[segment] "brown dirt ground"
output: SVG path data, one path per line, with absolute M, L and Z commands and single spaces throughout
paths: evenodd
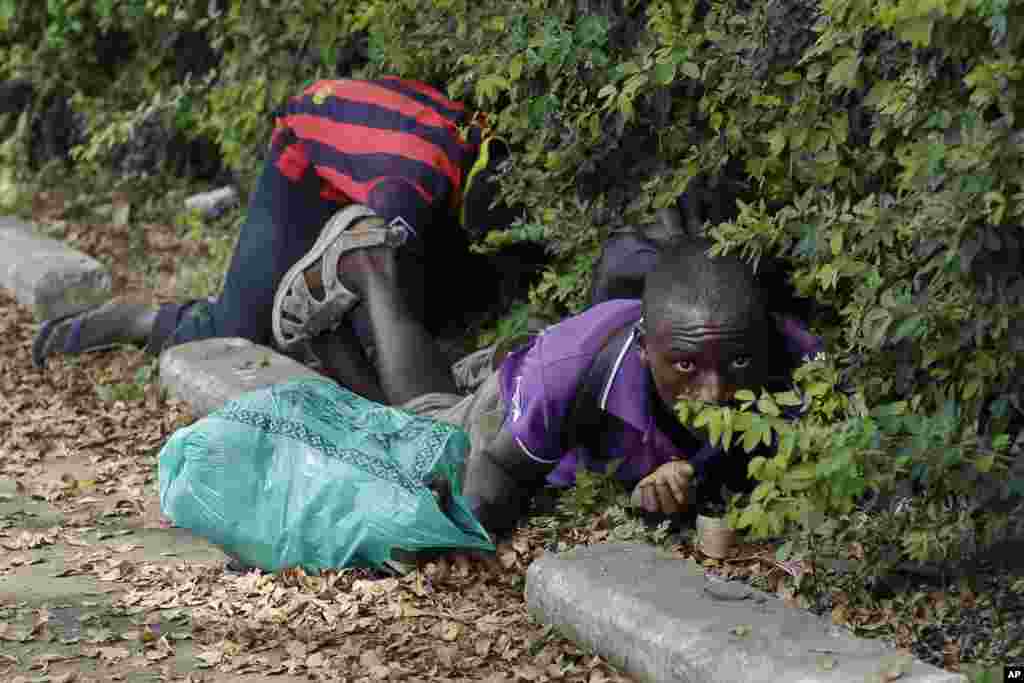
M 0 654 L 0 673 L 16 680 L 64 683 L 77 674 L 76 661 L 89 660 L 94 676 L 78 674 L 79 680 L 124 679 L 141 669 L 157 670 L 162 680 L 263 680 L 267 676 L 330 680 L 630 681 L 604 662 L 529 620 L 522 590 L 526 567 L 551 539 L 544 530 L 527 527 L 499 547 L 497 570 L 477 566 L 470 572 L 432 564 L 402 579 L 375 577 L 363 571 L 344 571 L 313 578 L 295 570 L 277 576 L 228 573 L 221 564 L 137 561 L 131 547 L 77 548 L 65 561 L 65 572 L 103 578 L 117 587 L 114 609 L 143 618 L 129 633 L 84 644 L 71 660 L 34 660 L 29 670 Z M 156 452 L 175 429 L 192 421 L 182 406 L 163 400 L 153 385 L 124 400 L 102 400 L 98 386 L 133 386 L 135 373 L 150 361 L 138 350 L 117 350 L 51 360 L 45 373 L 32 368 L 29 348 L 37 326 L 28 311 L 0 289 L 0 477 L 13 479 L 26 491 L 65 514 L 59 526 L 27 535 L 0 532 L 0 575 L 24 563 L 27 549 L 56 544 L 69 548 L 102 517 L 116 515 L 125 529 L 159 526 Z M 33 214 L 55 236 L 111 265 L 115 297 L 154 302 L 173 300 L 180 265 L 204 258 L 204 246 L 183 240 L 172 225 L 60 221 L 66 198 L 53 193 L 37 197 Z M 758 576 L 794 606 L 808 605 L 793 589 L 793 576 L 813 569 L 800 563 L 777 564 L 772 545 L 741 544 L 727 562 L 711 561 L 684 543 L 674 547 L 681 558 L 694 558 L 716 574 L 743 579 Z M 843 594 L 833 596 L 833 620 L 849 625 L 885 623 L 894 643 L 908 650 L 915 645 L 921 624 L 933 622 L 950 601 L 976 600 L 974 595 L 923 592 L 913 614 L 896 603 L 880 612 L 845 606 Z M 198 669 L 185 673 L 167 664 L 178 645 L 151 622 L 150 615 L 187 612 Z M 608 539 L 607 519 L 600 517 L 590 527 L 563 531 L 560 538 L 571 545 Z M 39 609 L 29 637 L 44 637 L 51 614 Z M 954 671 L 960 666 L 958 644 L 951 642 L 943 665 Z M 155 290 L 137 263 L 141 252 L 156 275 Z M 0 600 L 0 641 L 15 639 L 5 625 Z
M 102 401 L 97 386 L 134 383 L 135 372 L 150 361 L 139 350 L 116 350 L 50 360 L 45 371 L 36 371 L 30 361 L 30 345 L 37 326 L 28 311 L 0 289 L 0 477 L 15 479 L 20 489 L 64 513 L 62 524 L 36 533 L 0 531 L 0 543 L 13 551 L 0 556 L 0 573 L 27 562 L 22 552 L 56 543 L 77 551 L 65 559 L 65 573 L 105 577 L 117 587 L 115 608 L 148 614 L 188 609 L 200 671 L 182 675 L 166 666 L 161 678 L 254 680 L 283 674 L 328 680 L 628 681 L 608 665 L 529 620 L 521 587 L 526 566 L 540 548 L 540 533 L 523 533 L 501 550 L 499 572 L 478 567 L 468 573 L 434 564 L 402 579 L 376 577 L 362 571 L 344 571 L 313 578 L 295 570 L 278 576 L 231 573 L 205 563 L 150 563 L 132 560 L 130 543 L 112 551 L 74 547 L 82 532 L 95 528 L 100 515 L 117 514 L 127 528 L 159 525 L 156 454 L 166 437 L 191 420 L 182 406 L 164 401 L 151 383 L 145 394 L 118 401 Z M 50 233 L 111 265 L 115 297 L 156 302 L 174 297 L 174 274 L 181 259 L 202 258 L 201 249 L 180 241 L 173 226 L 161 225 L 135 226 L 69 222 L 48 227 Z M 141 652 L 122 636 L 82 645 L 78 658 L 95 664 L 95 679 L 128 677 L 141 668 L 158 669 L 173 653 L 176 643 L 146 628 L 128 635 L 145 644 Z M 84 668 L 71 658 L 43 657 L 25 665 L 0 656 L 0 676 L 66 682 Z M 148 289 L 130 254 L 131 228 L 145 231 L 147 257 L 159 264 L 158 290 Z M 42 608 L 30 634 L 16 633 L 0 620 L 0 641 L 51 637 L 45 627 L 51 615 Z M 63 198 L 51 194 L 36 200 L 35 219 L 46 222 L 61 212 Z

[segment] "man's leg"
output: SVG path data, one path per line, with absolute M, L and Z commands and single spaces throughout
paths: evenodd
M 347 320 L 334 332 L 320 335 L 311 341 L 312 350 L 321 362 L 325 370 L 338 382 L 355 393 L 373 401 L 384 404 L 388 402 L 387 397 L 381 386 L 377 372 L 365 350 L 368 338 L 361 338 Z M 360 305 L 350 313 L 349 318 L 365 317 L 365 307 Z
M 149 349 L 157 353 L 167 346 L 213 337 L 240 337 L 264 344 L 270 339 L 270 317 L 277 284 L 289 267 L 312 246 L 323 226 L 339 206 L 319 198 L 320 181 L 312 168 L 296 183 L 281 173 L 274 161 L 276 154 L 270 154 L 249 204 L 246 218 L 237 241 L 221 294 L 216 300 L 163 305 L 159 309 L 139 304 L 112 303 L 73 317 L 44 324 L 37 336 L 33 351 L 34 360 L 40 367 L 51 353 L 75 353 L 122 343 L 148 343 Z
M 422 297 L 410 293 L 424 291 L 424 281 L 408 254 L 399 255 L 394 248 L 381 246 L 348 252 L 339 258 L 337 268 L 341 282 L 360 298 L 365 309 L 376 354 L 377 375 L 388 405 L 400 405 L 428 393 L 457 393 L 447 359 L 425 326 L 414 302 Z M 317 264 L 307 272 L 307 279 L 313 287 L 321 266 Z M 407 244 L 397 249 L 408 249 L 411 245 Z
M 291 181 L 278 170 L 271 155 L 266 164 L 250 203 L 225 279 L 221 295 L 212 303 L 201 302 L 191 311 L 184 312 L 165 344 L 156 333 L 154 341 L 161 347 L 212 337 L 241 337 L 259 344 L 267 344 L 271 337 L 271 314 L 275 291 L 285 272 L 312 247 L 325 223 L 339 209 L 338 205 L 320 198 L 320 180 L 311 167 L 298 182 Z

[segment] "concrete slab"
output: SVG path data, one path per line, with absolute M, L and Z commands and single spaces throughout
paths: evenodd
M 185 200 L 185 209 L 198 211 L 203 218 L 208 220 L 213 219 L 239 204 L 239 195 L 237 189 L 231 186 L 227 186 L 211 191 L 191 196 Z
M 607 544 L 581 548 L 560 555 L 548 554 L 535 561 L 527 572 L 526 597 L 530 614 L 642 680 L 699 683 L 819 683 L 861 683 L 872 680 L 898 662 L 903 662 L 901 683 L 966 683 L 967 679 L 910 658 L 895 658 L 896 652 L 880 642 L 858 638 L 827 621 L 802 610 L 786 607 L 781 600 L 737 583 L 715 582 L 686 562 L 643 544 Z
M 184 344 L 164 351 L 160 357 L 160 382 L 170 395 L 188 403 L 196 417 L 201 417 L 217 409 L 229 400 L 251 391 L 301 377 L 322 377 L 319 373 L 271 349 L 240 338 L 206 340 Z
M 30 307 L 36 319 L 40 321 L 73 314 L 107 301 L 111 295 L 111 277 L 109 271 L 96 260 L 58 241 L 41 235 L 28 223 L 8 217 L 0 217 L 0 287 L 11 290 L 20 304 Z

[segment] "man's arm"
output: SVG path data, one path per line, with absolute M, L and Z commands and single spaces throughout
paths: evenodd
M 491 533 L 498 534 L 513 528 L 526 509 L 528 501 L 557 463 L 540 461 L 529 456 L 512 434 L 502 429 L 482 452 L 469 459 L 465 475 L 464 494 L 469 501 L 472 510 L 479 520 Z

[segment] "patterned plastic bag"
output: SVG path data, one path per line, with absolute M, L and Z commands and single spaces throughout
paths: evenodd
M 176 524 L 209 539 L 246 566 L 272 571 L 298 566 L 314 571 L 352 566 L 390 568 L 407 553 L 453 549 L 494 551 L 494 546 L 461 497 L 463 461 L 469 450 L 468 437 L 459 428 L 369 401 L 324 378 L 307 378 L 248 393 L 171 436 L 158 456 L 161 511 Z

